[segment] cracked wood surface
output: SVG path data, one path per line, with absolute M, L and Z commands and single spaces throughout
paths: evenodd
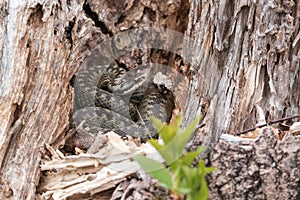
M 204 120 L 205 126 L 201 128 L 190 143 L 190 149 L 201 143 L 213 150 L 211 157 L 223 151 L 217 138 L 223 133 L 232 133 L 255 126 L 256 122 L 254 105 L 258 103 L 271 120 L 299 113 L 300 107 L 299 20 L 298 13 L 300 5 L 299 1 L 260 1 L 256 3 L 249 1 L 224 1 L 220 2 L 200 1 L 155 1 L 151 0 L 133 1 L 91 1 L 87 0 L 55 1 L 0 1 L 0 32 L 3 36 L 0 42 L 0 56 L 1 60 L 0 77 L 0 119 L 0 175 L 0 196 L 6 199 L 34 199 L 40 175 L 39 166 L 45 143 L 52 144 L 57 147 L 67 130 L 72 108 L 72 87 L 68 84 L 74 74 L 87 54 L 105 38 L 130 28 L 155 26 L 173 29 L 192 37 L 197 43 L 193 49 L 192 62 L 187 69 L 191 80 L 186 94 L 181 106 L 186 123 L 190 122 L 200 110 L 207 114 Z M 212 188 L 213 197 L 231 196 L 226 189 L 218 190 Z M 268 189 L 279 182 L 274 179 L 267 179 L 263 186 Z M 126 56 L 119 59 L 122 63 L 134 65 L 138 63 Z M 171 57 L 160 51 L 158 57 Z M 281 192 L 290 187 L 283 183 Z M 237 151 L 227 151 L 229 156 L 237 153 Z M 217 176 L 212 176 L 211 182 L 219 180 Z M 248 152 L 238 151 L 243 157 Z M 212 164 L 220 165 L 216 158 Z M 147 52 L 141 60 L 146 61 Z M 236 173 L 237 179 L 244 175 Z M 230 188 L 232 183 L 230 178 L 228 182 Z M 297 160 L 290 159 L 293 165 Z M 298 150 L 291 154 L 298 155 Z M 267 198 L 271 195 L 263 194 Z M 291 197 L 298 196 L 293 193 Z M 297 180 L 290 178 L 292 182 Z M 242 186 L 247 186 L 246 182 Z

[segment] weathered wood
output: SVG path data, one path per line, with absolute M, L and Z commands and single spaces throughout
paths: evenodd
M 106 136 L 99 135 L 102 137 L 101 142 L 95 141 L 94 144 L 97 148 L 94 154 L 90 153 L 77 155 L 66 156 L 56 156 L 59 155 L 64 155 L 59 151 L 51 150 L 53 160 L 45 160 L 44 159 L 40 169 L 46 173 L 41 179 L 40 184 L 38 189 L 44 199 L 63 199 L 70 198 L 75 199 L 76 196 L 87 195 L 91 196 L 112 188 L 121 182 L 126 180 L 127 177 L 135 174 L 140 170 L 140 166 L 136 161 L 131 158 L 134 155 L 142 154 L 150 157 L 162 163 L 163 161 L 158 153 L 150 144 L 146 143 L 138 146 L 132 138 L 127 141 L 122 140 L 118 135 L 110 131 Z
M 263 128 L 259 136 L 256 140 L 246 140 L 238 142 L 229 142 L 228 140 L 222 139 L 216 144 L 209 158 L 210 162 L 213 166 L 217 166 L 217 170 L 208 176 L 209 185 L 211 192 L 210 199 L 298 199 L 300 194 L 299 190 L 300 172 L 298 166 L 298 162 L 300 154 L 299 141 L 299 137 L 288 135 L 283 141 L 279 141 L 270 127 Z
M 186 1 L 157 1 L 149 0 L 135 1 L 131 0 L 121 1 L 64 0 L 60 1 L 33 0 L 29 1 L 0 1 L 0 32 L 2 37 L 0 41 L 0 101 L 0 129 L 0 197 L 7 199 L 33 199 L 40 176 L 39 166 L 45 143 L 58 147 L 67 130 L 72 108 L 72 88 L 69 83 L 74 74 L 87 54 L 105 38 L 129 29 L 149 26 L 164 27 L 178 31 L 193 39 L 196 43 L 187 49 L 192 57 L 192 62 L 175 64 L 176 56 L 163 52 L 132 53 L 133 58 L 129 58 L 128 54 L 118 60 L 135 67 L 139 62 L 149 61 L 148 55 L 153 55 L 152 61 L 166 62 L 181 71 L 190 78 L 189 87 L 185 95 L 177 98 L 183 113 L 186 124 L 202 111 L 206 113 L 203 126 L 190 143 L 190 148 L 203 144 L 213 150 L 209 156 L 216 167 L 222 165 L 220 156 L 226 149 L 229 158 L 238 153 L 247 160 L 248 151 L 241 150 L 242 147 L 228 145 L 218 139 L 222 133 L 232 133 L 255 126 L 256 120 L 254 107 L 257 103 L 271 120 L 295 114 L 300 112 L 299 11 L 300 5 L 299 1 Z M 211 176 L 210 182 L 218 184 L 212 190 L 211 197 L 218 197 L 220 187 L 224 196 L 235 198 L 247 198 L 241 194 L 232 197 L 219 179 L 224 178 L 217 174 Z M 253 181 L 243 183 L 240 187 L 258 187 L 260 191 L 267 187 L 271 192 L 280 182 L 261 175 L 260 180 L 266 179 L 262 188 Z M 236 180 L 247 180 L 241 174 L 235 173 L 236 178 L 228 179 L 229 187 Z M 229 170 L 242 161 L 236 159 L 228 163 Z M 273 147 L 265 147 L 254 144 L 253 149 L 266 148 L 263 153 Z M 297 166 L 296 159 L 290 159 L 291 166 Z M 294 197 L 298 195 L 292 187 L 290 197 Z M 289 178 L 293 188 L 297 179 Z M 291 188 L 283 184 L 281 192 Z M 254 199 L 263 193 L 251 193 Z M 289 143 L 293 146 L 297 143 L 289 140 L 283 146 Z M 221 175 L 227 170 L 220 166 Z M 269 198 L 271 194 L 264 193 L 263 197 Z M 298 149 L 292 155 L 296 158 Z M 265 159 L 254 156 L 251 159 Z M 275 152 L 283 155 L 286 151 Z M 278 173 L 273 170 L 274 178 Z M 143 57 L 138 61 L 133 59 Z
M 74 72 L 74 67 L 80 57 L 74 45 L 79 45 L 71 35 L 72 25 L 77 18 L 83 17 L 82 8 L 83 3 L 72 2 L 72 5 L 62 4 L 56 1 L 40 3 L 36 1 L 5 1 L 0 6 L 6 12 L 1 13 L 1 31 L 2 35 L 1 62 L 1 81 L 0 86 L 1 102 L 0 107 L 1 113 L 0 132 L 0 160 L 1 166 L 0 193 L 1 199 L 34 199 L 35 191 L 39 181 L 40 172 L 39 167 L 41 154 L 45 153 L 44 148 L 45 143 L 50 144 L 58 140 L 67 129 L 72 103 L 72 89 L 68 84 Z
M 299 44 L 299 18 L 297 12 L 292 12 L 299 9 L 299 2 L 288 1 L 280 2 L 259 1 L 255 2 L 247 1 L 228 1 L 206 2 L 192 1 L 187 35 L 194 36 L 194 40 L 200 42 L 196 46 L 193 66 L 195 71 L 190 94 L 190 101 L 194 106 L 186 105 L 186 118 L 195 115 L 194 107 L 200 107 L 198 102 L 205 101 L 207 116 L 204 121 L 206 125 L 201 132 L 205 134 L 204 138 L 199 134 L 193 141 L 194 145 L 197 139 L 206 146 L 210 146 L 214 144 L 222 133 L 232 133 L 252 127 L 256 124 L 254 104 L 260 105 L 268 118 L 272 120 L 300 113 L 300 98 L 299 89 L 300 85 Z

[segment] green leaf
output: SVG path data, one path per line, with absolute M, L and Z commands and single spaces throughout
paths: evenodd
M 174 119 L 171 125 L 170 123 L 166 128 L 166 132 L 163 132 L 159 135 L 163 138 L 162 139 L 166 145 L 170 143 L 174 138 L 179 131 L 180 133 L 181 116 L 182 115 L 177 115 Z
M 209 173 L 216 169 L 213 167 L 206 167 L 204 161 L 202 160 L 200 160 L 196 169 L 197 169 L 197 177 L 199 177 L 200 183 L 200 188 L 193 193 L 194 195 L 192 196 L 196 196 L 200 197 L 201 200 L 206 200 L 208 197 L 208 192 L 209 192 L 206 180 L 205 178 L 208 173 Z
M 144 170 L 147 173 L 154 178 L 160 181 L 160 183 L 164 186 L 168 188 L 171 188 L 172 186 L 171 176 L 170 176 L 169 172 L 164 165 L 150 158 L 141 155 L 137 155 L 133 157 L 141 166 Z
M 187 187 L 192 188 L 193 185 L 192 178 L 195 174 L 195 171 L 194 173 L 192 168 L 187 166 L 183 166 L 182 169 L 185 179 L 186 188 Z
M 167 127 L 166 125 L 160 134 L 161 137 L 165 145 L 168 145 L 173 139 L 175 137 L 178 130 L 177 128 L 172 125 L 167 125 Z
M 159 144 L 157 140 L 151 139 L 147 141 L 155 148 L 165 161 L 167 164 L 168 165 L 176 160 L 176 159 L 174 158 L 179 158 L 175 156 L 177 155 L 174 155 L 174 151 L 169 149 L 171 148 L 169 146 L 168 148 L 164 145 Z
M 199 192 L 195 192 L 195 195 L 193 196 L 197 197 L 198 195 L 199 199 L 200 200 L 207 200 L 208 196 L 208 194 L 209 190 L 206 182 L 205 177 L 203 178 L 201 178 L 201 186 Z
M 181 185 L 181 187 L 177 190 L 182 194 L 187 194 L 191 192 L 191 188 L 189 187 L 187 187 L 183 185 Z
M 209 189 L 208 189 L 206 181 L 202 180 L 204 181 L 202 181 L 203 183 L 198 194 L 194 195 L 197 197 L 197 196 L 200 197 L 199 200 L 207 200 L 209 191 Z
M 170 165 L 178 159 L 180 158 L 184 149 L 186 144 L 194 132 L 195 128 L 203 116 L 201 115 L 197 118 L 183 131 L 182 132 L 179 128 L 181 120 L 181 116 L 179 115 L 174 119 L 173 124 L 169 125 L 164 125 L 164 126 L 161 130 L 160 136 L 161 136 L 164 141 L 164 145 L 163 146 L 152 140 L 149 140 L 150 144 L 152 144 L 159 152 L 164 159 L 167 165 Z M 155 126 L 161 127 L 163 123 L 159 121 L 159 120 L 152 116 L 152 120 L 156 125 Z M 173 166 L 172 169 L 174 169 Z
M 158 143 L 158 141 L 153 139 L 147 141 L 160 153 L 166 164 L 170 169 L 169 171 L 166 166 L 152 159 L 142 156 L 135 156 L 134 158 L 148 174 L 160 181 L 162 185 L 170 189 L 177 194 L 186 194 L 186 200 L 203 200 L 208 198 L 208 189 L 205 176 L 216 168 L 212 167 L 206 167 L 204 161 L 200 160 L 198 164 L 194 169 L 191 165 L 196 157 L 204 148 L 199 146 L 195 152 L 188 152 L 183 155 L 184 148 L 194 132 L 197 125 L 203 117 L 203 114 L 198 117 L 184 130 L 180 130 L 181 116 L 174 117 L 173 123 L 168 125 L 160 121 L 153 116 L 151 116 L 153 121 L 154 126 L 158 131 L 161 138 L 162 138 L 163 144 Z
M 176 135 L 174 139 L 170 144 L 171 144 L 173 152 L 174 151 L 176 151 L 176 155 L 180 155 L 183 151 L 187 143 L 191 137 L 194 132 L 196 127 L 199 122 L 203 117 L 202 113 L 201 115 L 191 122 L 191 124 L 182 132 Z
M 175 193 L 181 193 L 180 190 L 180 189 L 182 182 L 183 178 L 184 180 L 184 175 L 181 169 L 181 165 L 180 161 L 176 161 L 179 162 L 176 166 L 178 167 L 176 169 L 172 171 L 172 191 L 175 191 Z
M 147 142 L 151 144 L 155 149 L 159 151 L 161 149 L 164 147 L 163 145 L 159 144 L 157 140 L 153 139 L 149 139 Z
M 177 128 L 178 129 L 179 129 L 182 119 L 181 115 L 177 115 L 173 120 L 172 125 L 173 126 Z
M 184 164 L 188 166 L 190 166 L 195 159 L 197 155 L 198 156 L 200 153 L 200 152 L 204 150 L 204 147 L 200 147 L 202 146 L 198 147 L 196 151 L 191 152 L 187 152 L 182 158 Z
M 176 135 L 177 131 L 178 132 L 181 121 L 181 116 L 179 115 L 175 117 L 172 124 L 167 125 L 158 120 L 155 116 L 151 116 L 151 118 L 153 122 L 154 127 L 156 128 L 164 143 L 166 145 L 170 143 Z
M 150 116 L 153 123 L 154 128 L 156 129 L 158 133 L 161 133 L 161 129 L 162 130 L 165 125 L 166 127 L 166 124 L 157 119 L 154 115 L 152 115 Z
M 205 166 L 205 162 L 201 159 L 198 164 L 197 168 L 201 170 L 205 175 L 212 172 L 217 168 L 213 167 L 207 167 Z

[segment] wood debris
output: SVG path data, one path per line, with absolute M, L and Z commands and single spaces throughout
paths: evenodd
M 114 187 L 119 183 L 125 180 L 129 176 L 136 173 L 140 168 L 139 164 L 132 159 L 131 157 L 138 154 L 143 154 L 156 160 L 162 162 L 162 160 L 160 156 L 151 145 L 147 143 L 139 146 L 130 138 L 126 141 L 122 140 L 118 135 L 110 131 L 106 136 L 107 138 L 106 142 L 97 152 L 93 154 L 89 153 L 83 153 L 78 155 L 74 155 L 62 157 L 60 153 L 53 154 L 53 159 L 45 161 L 41 164 L 41 169 L 45 174 L 41 179 L 38 191 L 42 194 L 42 198 L 59 200 L 77 196 L 82 194 L 92 196 L 100 192 Z M 52 153 L 57 151 L 51 150 Z M 52 148 L 48 146 L 47 149 Z

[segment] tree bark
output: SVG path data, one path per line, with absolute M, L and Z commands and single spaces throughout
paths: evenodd
M 206 120 L 204 141 L 205 146 L 215 143 L 222 133 L 234 133 L 252 127 L 256 124 L 254 104 L 260 105 L 270 120 L 281 118 L 299 113 L 299 73 L 299 45 L 298 41 L 299 29 L 299 19 L 298 14 L 299 2 L 287 1 L 281 3 L 264 1 L 253 3 L 248 1 L 226 2 L 199 2 L 193 1 L 191 5 L 189 23 L 187 34 L 195 36 L 195 40 L 200 42 L 199 49 L 194 49 L 196 53 L 194 66 L 196 71 L 195 84 L 199 89 L 191 89 L 191 95 L 199 91 L 195 96 L 199 95 L 198 100 L 191 96 L 192 102 L 201 102 L 202 99 L 207 98 L 209 103 Z M 194 115 L 194 110 L 187 107 L 187 116 Z
M 280 182 L 283 191 L 291 192 L 290 198 L 295 198 L 299 196 L 296 189 L 300 179 L 295 178 L 295 168 L 285 166 L 284 162 L 291 162 L 291 166 L 297 166 L 297 159 L 279 159 L 274 162 L 283 167 L 279 171 L 287 169 L 291 178 L 286 186 L 276 178 L 286 177 L 284 173 L 279 175 L 275 171 L 272 179 L 260 174 L 261 164 L 252 170 L 254 163 L 266 159 L 265 171 L 273 170 L 272 162 L 265 158 L 257 157 L 257 151 L 261 153 L 270 152 L 274 146 L 282 150 L 276 152 L 276 156 L 285 155 L 297 158 L 299 150 L 284 149 L 289 145 L 294 146 L 299 141 L 290 139 L 277 143 L 276 139 L 265 143 L 273 146 L 266 146 L 256 143 L 250 145 L 252 150 L 243 150 L 242 146 L 218 139 L 224 133 L 234 133 L 255 126 L 256 119 L 254 105 L 259 105 L 270 119 L 276 119 L 300 113 L 300 94 L 299 11 L 300 3 L 296 1 L 235 1 L 179 1 L 127 0 L 123 2 L 102 0 L 98 1 L 87 0 L 37 1 L 0 1 L 0 30 L 2 37 L 0 41 L 0 56 L 1 60 L 0 77 L 1 118 L 0 125 L 0 197 L 7 199 L 34 199 L 40 176 L 39 164 L 45 152 L 44 144 L 50 144 L 57 148 L 64 143 L 63 138 L 69 127 L 69 122 L 72 111 L 72 96 L 73 90 L 70 81 L 88 53 L 106 38 L 128 29 L 153 26 L 175 30 L 197 41 L 190 49 L 192 58 L 190 63 L 180 64 L 179 68 L 189 79 L 189 85 L 184 99 L 177 97 L 186 125 L 200 112 L 205 112 L 204 125 L 197 133 L 188 146 L 192 149 L 201 143 L 213 152 L 206 158 L 219 169 L 209 179 L 212 199 L 256 198 L 263 199 L 272 199 L 272 193 L 263 193 L 264 188 L 274 192 Z M 233 168 L 244 159 L 253 161 L 240 171 L 252 172 L 252 180 L 247 182 L 243 173 L 231 173 Z M 176 58 L 164 52 L 159 52 L 159 62 L 169 57 L 168 63 L 173 66 Z M 139 61 L 126 57 L 120 59 L 123 63 L 135 66 Z M 235 197 L 231 194 L 235 188 L 231 185 L 237 183 L 243 187 Z M 258 189 L 259 192 L 243 193 L 243 188 L 248 186 L 249 191 Z M 221 180 L 228 170 L 233 178 L 225 177 L 226 182 Z M 222 159 L 226 159 L 226 169 L 222 163 Z M 226 158 L 237 158 L 232 160 Z
M 40 173 L 39 167 L 41 155 L 45 153 L 44 147 L 45 143 L 51 144 L 58 140 L 68 128 L 68 124 L 72 103 L 72 89 L 68 84 L 76 68 L 76 63 L 80 58 L 78 50 L 84 51 L 84 48 L 76 48 L 80 44 L 72 42 L 78 40 L 72 36 L 71 31 L 78 16 L 81 21 L 84 17 L 82 11 L 82 3 L 73 2 L 61 2 L 53 1 L 38 3 L 38 1 L 21 1 L 15 2 L 1 1 L 1 31 L 2 35 L 1 46 L 1 82 L 0 86 L 1 102 L 1 120 L 0 124 L 1 130 L 0 138 L 1 188 L 0 192 L 1 199 L 33 199 L 39 181 Z M 87 24 L 91 24 L 91 20 L 86 20 Z M 88 35 L 94 32 L 90 29 Z
M 295 137 L 290 135 L 286 137 L 284 141 L 280 141 L 275 136 L 271 128 L 268 127 L 261 130 L 260 136 L 255 140 L 233 141 L 226 137 L 222 137 L 215 146 L 209 157 L 210 162 L 213 166 L 217 166 L 217 170 L 209 175 L 210 199 L 299 199 L 300 195 L 299 191 L 300 175 L 297 163 L 299 158 L 299 137 Z

